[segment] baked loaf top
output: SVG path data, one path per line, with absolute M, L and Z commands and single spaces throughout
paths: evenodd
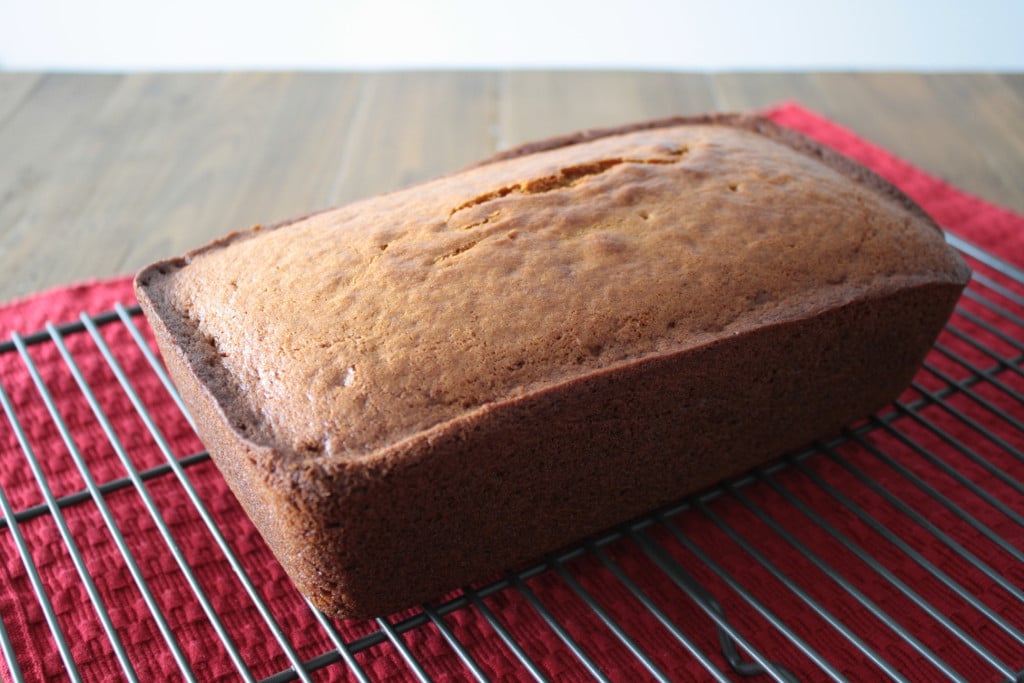
M 177 339 L 187 339 L 192 366 L 242 437 L 274 449 L 283 462 L 311 464 L 320 459 L 351 461 L 486 406 L 649 357 L 693 348 L 761 326 L 810 316 L 833 307 L 919 284 L 966 281 L 968 271 L 930 219 L 886 182 L 809 141 L 756 118 L 721 116 L 600 132 L 517 150 L 469 170 L 271 228 L 253 228 L 142 272 L 137 280 Z

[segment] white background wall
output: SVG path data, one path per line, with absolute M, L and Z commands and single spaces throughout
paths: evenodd
M 311 68 L 426 68 L 589 67 L 676 69 L 845 69 L 1024 70 L 1024 0 L 578 0 L 436 0 L 281 0 L 0 0 L 0 68 L 114 70 L 130 69 Z

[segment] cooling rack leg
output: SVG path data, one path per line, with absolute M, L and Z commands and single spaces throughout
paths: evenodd
M 687 572 L 643 531 L 633 533 L 634 538 L 649 557 L 681 588 L 693 599 L 702 605 L 706 611 L 718 617 L 716 628 L 720 645 L 723 653 L 732 668 L 742 676 L 754 676 L 767 674 L 789 683 L 800 683 L 791 673 L 778 663 L 770 662 L 771 670 L 757 662 L 744 660 L 740 654 L 734 639 L 722 626 L 727 620 L 724 610 L 714 597 L 709 593 Z

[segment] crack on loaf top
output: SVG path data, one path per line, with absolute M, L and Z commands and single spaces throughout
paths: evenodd
M 638 158 L 618 157 L 574 165 L 559 169 L 556 173 L 538 178 L 521 181 L 515 184 L 502 187 L 482 194 L 453 208 L 448 215 L 449 221 L 457 212 L 512 194 L 521 194 L 525 195 L 540 194 L 572 187 L 587 178 L 599 175 L 621 164 L 656 165 L 676 164 L 689 150 L 685 147 L 675 147 L 664 151 L 669 157 L 658 157 Z

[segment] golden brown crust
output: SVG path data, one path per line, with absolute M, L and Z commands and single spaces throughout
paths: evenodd
M 743 127 L 697 124 L 610 136 L 498 162 L 273 229 L 238 234 L 192 253 L 152 286 L 155 294 L 168 296 L 168 306 L 225 409 L 251 440 L 277 448 L 284 458 L 360 457 L 480 407 L 648 355 L 694 346 L 770 321 L 808 315 L 848 299 L 944 276 L 954 264 L 933 225 L 801 153 Z
M 675 116 L 612 127 L 591 129 L 524 144 L 498 152 L 470 168 L 573 145 L 640 130 L 649 130 L 684 125 L 724 125 L 750 130 L 771 139 L 779 141 L 818 160 L 853 180 L 866 185 L 878 192 L 892 198 L 920 218 L 934 225 L 937 230 L 941 230 L 927 214 L 917 204 L 898 188 L 877 174 L 834 150 L 792 129 L 782 127 L 766 118 L 746 114 L 732 113 L 709 113 L 691 116 Z
M 282 225 L 234 235 L 140 272 L 135 287 L 172 373 L 223 476 L 300 589 L 325 611 L 340 616 L 371 616 L 400 608 L 553 548 L 754 465 L 880 407 L 906 384 L 950 312 L 969 274 L 921 210 L 875 175 L 809 141 L 757 118 L 716 115 L 582 133 L 511 150 L 464 173 Z

